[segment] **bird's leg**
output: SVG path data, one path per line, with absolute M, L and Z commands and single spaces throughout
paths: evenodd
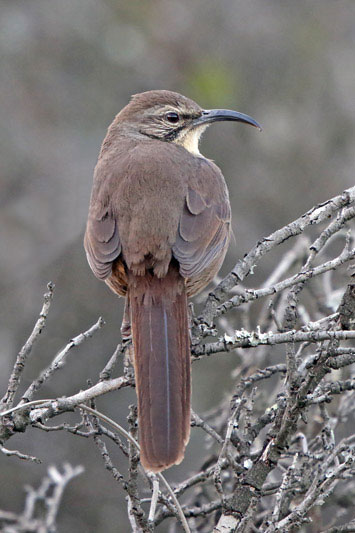
M 132 341 L 131 323 L 130 316 L 130 310 L 129 297 L 127 297 L 125 301 L 124 313 L 121 328 L 121 334 L 123 343 L 130 343 L 125 351 L 124 362 L 124 366 L 127 371 L 131 369 L 133 365 L 134 357 L 134 351 Z
M 200 339 L 196 334 L 196 327 L 197 323 L 196 316 L 194 309 L 194 306 L 192 302 L 189 302 L 188 307 L 188 315 L 189 331 L 190 341 L 192 346 L 196 345 L 198 344 Z

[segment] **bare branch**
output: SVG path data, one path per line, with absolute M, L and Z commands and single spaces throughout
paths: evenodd
M 192 418 L 192 422 L 191 425 L 197 427 L 201 427 L 205 432 L 219 443 L 223 443 L 223 440 L 221 436 L 208 424 L 197 414 L 193 411 L 191 413 Z
M 5 405 L 8 407 L 12 407 L 15 395 L 19 386 L 22 372 L 25 366 L 27 359 L 31 352 L 34 345 L 45 326 L 49 310 L 53 297 L 54 286 L 51 282 L 47 284 L 48 292 L 44 294 L 44 302 L 38 319 L 31 334 L 24 345 L 21 349 L 17 357 L 11 376 L 10 376 L 8 388 L 0 403 L 0 405 Z
M 157 526 L 174 533 L 181 524 L 185 532 L 292 533 L 313 520 L 323 530 L 321 508 L 333 510 L 327 533 L 352 530 L 353 522 L 340 526 L 353 505 L 355 494 L 355 437 L 348 422 L 354 410 L 354 372 L 350 365 L 355 362 L 354 338 L 354 279 L 347 279 L 343 265 L 355 257 L 351 232 L 343 229 L 355 216 L 355 186 L 341 195 L 315 207 L 302 216 L 258 243 L 235 267 L 208 298 L 203 316 L 198 319 L 193 315 L 192 355 L 195 360 L 214 354 L 235 351 L 236 368 L 230 373 L 234 383 L 221 402 L 207 413 L 192 413 L 191 425 L 202 429 L 209 437 L 201 442 L 201 459 L 195 463 L 194 469 L 173 491 L 164 476 L 144 471 L 140 464 L 136 407 L 130 406 L 128 431 L 95 408 L 95 397 L 135 385 L 132 369 L 115 378 L 113 372 L 118 359 L 132 346 L 129 336 L 119 344 L 93 385 L 89 379 L 86 389 L 62 398 L 36 400 L 35 395 L 57 370 L 63 370 L 68 354 L 103 325 L 101 320 L 69 342 L 28 388 L 18 405 L 13 406 L 23 367 L 47 316 L 51 296 L 46 300 L 34 330 L 18 356 L 0 412 L 0 450 L 6 455 L 36 462 L 35 457 L 3 447 L 6 441 L 30 426 L 46 432 L 65 431 L 93 442 L 102 457 L 103 465 L 118 483 L 126 498 L 130 528 L 137 533 L 152 533 Z M 45 484 L 37 492 L 30 489 L 23 515 L 0 511 L 0 524 L 9 527 L 3 531 L 51 533 L 54 529 L 62 492 L 51 485 L 52 502 L 47 491 L 54 478 L 64 475 L 52 471 Z M 238 285 L 269 251 L 295 235 L 301 235 L 260 284 L 259 288 L 249 289 Z M 128 474 L 122 474 L 107 444 L 107 439 L 128 460 Z M 72 411 L 79 415 L 75 422 L 50 425 L 48 420 Z M 39 501 L 52 506 L 50 512 L 39 515 L 37 510 Z M 325 221 L 316 234 L 305 229 Z M 336 257 L 332 254 L 345 242 L 344 250 Z M 265 304 L 257 306 L 254 302 L 266 297 Z M 224 315 L 217 325 L 212 324 L 213 319 Z M 206 336 L 214 337 L 210 343 L 202 342 Z M 284 350 L 272 348 L 285 345 Z
M 27 493 L 25 507 L 23 513 L 18 515 L 11 513 L 0 511 L 0 523 L 5 525 L 4 532 L 19 533 L 31 532 L 38 533 L 55 533 L 56 529 L 56 519 L 65 489 L 70 481 L 81 474 L 84 470 L 82 466 L 73 467 L 67 463 L 63 465 L 63 472 L 52 466 L 48 467 L 48 476 L 44 478 L 38 489 L 34 489 L 31 487 L 26 487 Z
M 263 256 L 276 246 L 284 242 L 289 238 L 298 235 L 304 231 L 308 226 L 318 224 L 324 221 L 335 212 L 344 207 L 351 205 L 355 200 L 355 186 L 346 190 L 340 195 L 333 198 L 313 208 L 297 219 L 286 226 L 276 231 L 256 244 L 252 250 L 241 260 L 239 260 L 229 275 L 225 278 L 220 283 L 209 296 L 200 321 L 210 324 L 215 316 L 215 311 L 225 295 L 237 284 L 245 278 L 252 271 Z
M 355 249 L 348 252 L 346 249 L 338 258 L 329 261 L 319 266 L 297 274 L 272 286 L 257 290 L 246 289 L 244 295 L 239 295 L 235 296 L 215 309 L 214 316 L 217 317 L 225 313 L 231 308 L 235 308 L 245 303 L 278 293 L 290 287 L 299 283 L 302 283 L 316 276 L 323 274 L 328 271 L 334 269 L 355 258 Z
M 86 331 L 73 338 L 69 342 L 57 355 L 52 362 L 46 369 L 42 371 L 38 378 L 31 384 L 22 397 L 22 402 L 25 403 L 32 400 L 34 395 L 42 386 L 47 380 L 51 378 L 55 371 L 61 368 L 65 365 L 68 354 L 72 348 L 80 345 L 87 339 L 92 337 L 92 336 L 98 329 L 102 328 L 105 323 L 101 317 L 100 317 L 97 322 Z
M 301 343 L 305 342 L 316 343 L 329 340 L 346 340 L 355 339 L 355 330 L 351 331 L 323 331 L 325 330 L 318 331 L 314 330 L 310 331 L 299 331 L 293 330 L 282 333 L 271 333 L 273 332 L 263 333 L 256 331 L 248 332 L 244 330 L 236 331 L 233 337 L 225 335 L 223 340 L 214 343 L 210 343 L 193 347 L 192 352 L 194 356 L 199 357 L 204 355 L 208 356 L 217 353 L 228 352 L 236 348 L 254 348 L 261 345 L 267 345 L 271 346 L 288 343 Z
M 40 464 L 41 460 L 33 456 L 28 455 L 20 452 L 16 450 L 10 450 L 2 446 L 1 445 L 0 450 L 4 455 L 11 457 L 9 456 L 15 456 L 23 460 L 30 461 Z

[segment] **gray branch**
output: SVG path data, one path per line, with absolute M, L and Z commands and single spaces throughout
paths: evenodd
M 103 466 L 113 478 L 127 502 L 128 521 L 133 532 L 152 533 L 158 525 L 166 530 L 170 519 L 171 531 L 180 523 L 185 531 L 206 533 L 293 532 L 307 527 L 317 509 L 331 506 L 333 518 L 331 524 L 323 524 L 318 516 L 317 530 L 329 533 L 354 530 L 352 521 L 343 526 L 343 510 L 352 507 L 355 494 L 354 435 L 347 422 L 354 410 L 354 373 L 351 366 L 355 361 L 354 339 L 355 333 L 354 278 L 346 276 L 343 266 L 355 258 L 351 231 L 355 212 L 355 186 L 340 195 L 313 208 L 297 219 L 256 244 L 207 298 L 202 316 L 193 319 L 192 356 L 196 364 L 205 357 L 233 351 L 238 362 L 232 374 L 233 388 L 209 413 L 192 413 L 191 426 L 198 429 L 202 455 L 191 473 L 172 490 L 162 475 L 152 476 L 141 468 L 137 441 L 136 406 L 129 406 L 128 431 L 94 408 L 96 397 L 136 385 L 131 371 L 114 378 L 115 363 L 132 347 L 129 339 L 120 343 L 99 374 L 95 383 L 64 397 L 39 400 L 35 396 L 57 371 L 64 372 L 73 348 L 82 344 L 104 324 L 101 318 L 86 331 L 74 337 L 28 387 L 15 406 L 22 372 L 33 347 L 45 325 L 53 293 L 53 285 L 49 285 L 41 313 L 30 336 L 17 357 L 0 409 L 0 450 L 6 457 L 38 462 L 36 457 L 5 447 L 7 440 L 31 427 L 45 432 L 64 431 L 93 443 L 101 457 Z M 55 531 L 58 510 L 66 484 L 80 471 L 66 467 L 62 474 L 53 467 L 39 489 L 29 489 L 23 514 L 0 511 L 0 523 L 5 533 L 34 531 L 51 533 Z M 294 236 L 300 236 L 258 288 L 250 289 L 240 285 L 268 252 Z M 118 468 L 107 441 L 120 452 L 128 463 L 128 472 Z M 74 410 L 78 414 L 76 422 L 55 424 L 52 419 Z M 339 241 L 344 243 L 343 251 L 336 257 L 328 255 L 339 248 Z M 308 228 L 323 223 L 313 239 Z M 47 511 L 39 514 L 39 502 L 45 502 Z M 261 298 L 265 301 L 260 310 L 254 303 Z M 338 399 L 337 407 L 333 407 L 334 398 Z
M 80 475 L 84 470 L 82 466 L 73 467 L 67 463 L 62 466 L 62 472 L 54 466 L 48 467 L 48 476 L 44 478 L 40 486 L 36 489 L 30 487 L 26 487 L 27 493 L 24 510 L 21 514 L 9 513 L 4 511 L 0 511 L 0 523 L 3 533 L 56 533 L 56 520 L 63 496 L 65 490 L 69 482 L 74 478 Z

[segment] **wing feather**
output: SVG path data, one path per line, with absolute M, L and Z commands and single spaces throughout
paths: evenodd
M 84 242 L 88 262 L 93 272 L 99 279 L 104 280 L 111 274 L 113 261 L 121 254 L 121 244 L 118 231 L 117 222 L 114 216 L 105 209 L 102 215 L 89 215 Z
M 228 244 L 230 229 L 230 218 L 231 216 L 228 196 L 223 196 L 208 205 L 208 203 L 197 191 L 189 188 L 187 193 L 185 205 L 179 222 L 179 226 L 176 240 L 173 246 L 173 254 L 180 265 L 180 273 L 185 277 L 191 277 L 199 274 L 218 258 Z

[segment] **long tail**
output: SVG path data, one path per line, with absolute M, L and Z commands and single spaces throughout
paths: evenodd
M 167 276 L 160 279 L 148 273 L 143 276 L 130 275 L 128 294 L 130 304 L 133 341 L 135 355 L 134 360 L 138 405 L 139 438 L 141 449 L 141 462 L 146 470 L 158 472 L 182 461 L 190 432 L 190 398 L 191 394 L 190 375 L 190 355 L 186 292 L 183 280 L 174 266 L 170 266 Z

